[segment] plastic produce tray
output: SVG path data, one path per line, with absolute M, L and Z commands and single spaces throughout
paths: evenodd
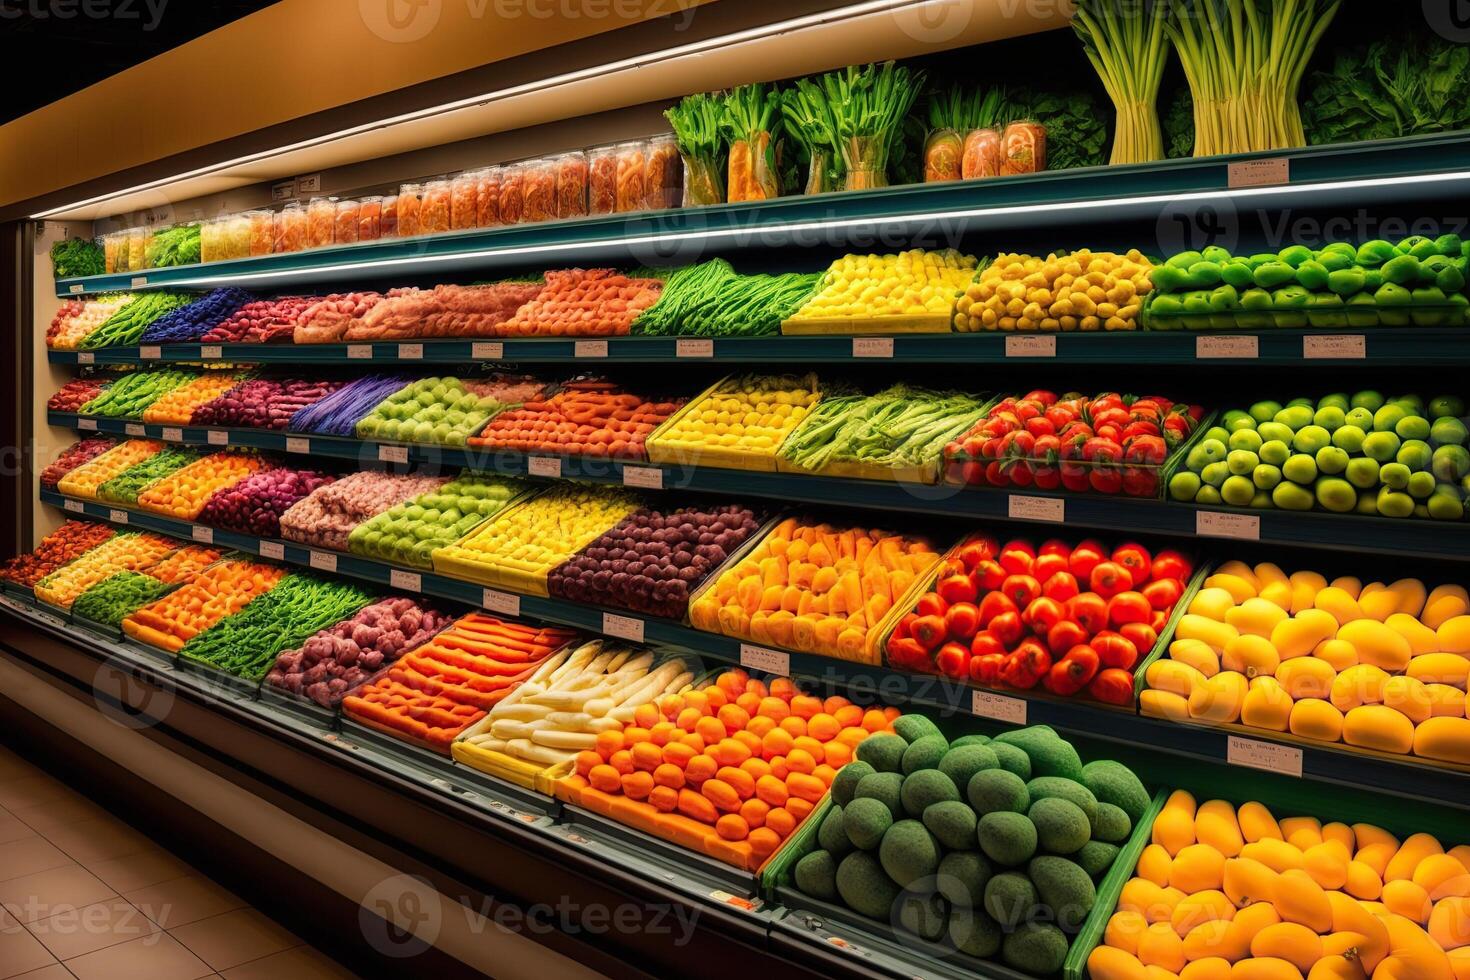
M 300 698 L 283 691 L 268 683 L 261 681 L 258 690 L 258 697 L 260 701 L 296 719 L 320 726 L 329 731 L 338 730 L 340 714 L 339 710 L 326 708 L 307 698 Z
M 737 376 L 729 375 L 718 380 L 689 401 L 646 438 L 645 447 L 649 462 L 667 465 L 704 466 L 760 472 L 775 472 L 778 468 L 777 462 L 780 445 L 773 447 L 769 455 L 722 447 L 704 446 L 693 448 L 675 447 L 664 445 L 661 438 L 706 399 L 716 394 L 722 386 Z M 823 396 L 818 383 L 818 404 Z
M 867 317 L 836 317 L 789 319 L 781 323 L 782 335 L 869 335 L 935 333 L 950 333 L 953 329 L 953 306 L 948 314 L 913 314 Z

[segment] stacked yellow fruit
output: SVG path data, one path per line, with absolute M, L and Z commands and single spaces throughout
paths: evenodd
M 435 570 L 455 574 L 481 583 L 544 596 L 548 594 L 546 582 L 549 572 L 638 508 L 641 500 L 625 491 L 559 485 L 492 519 L 465 540 L 432 552 Z
M 94 585 L 115 574 L 128 571 L 142 571 L 153 565 L 178 547 L 178 542 L 150 533 L 123 533 L 115 536 L 39 581 L 34 590 L 36 597 L 43 602 L 69 609 L 78 596 Z
M 1152 290 L 1150 261 L 1136 249 L 1123 254 L 1083 250 L 1070 253 L 1050 253 L 1045 259 L 1025 254 L 1001 254 L 966 290 L 957 302 L 954 323 L 957 331 L 1059 331 L 1136 330 L 1143 298 Z
M 1329 581 L 1315 572 L 1285 573 L 1275 564 L 1228 562 L 1207 579 L 1178 624 L 1167 657 L 1149 666 L 1139 705 L 1145 714 L 1187 721 L 1240 724 L 1329 742 L 1470 765 L 1470 722 L 1464 709 L 1470 675 L 1470 596 L 1461 586 L 1440 586 L 1429 592 L 1418 578 L 1364 585 L 1352 577 Z
M 124 471 L 154 456 L 164 448 L 164 443 L 155 440 L 133 439 L 122 443 L 70 471 L 58 481 L 57 490 L 64 495 L 95 499 L 98 487 Z
M 1462 980 L 1470 975 L 1470 846 L 1459 845 L 1448 851 L 1432 835 L 1417 833 L 1403 841 L 1369 824 L 1322 823 L 1312 816 L 1277 820 L 1266 807 L 1253 801 L 1237 807 L 1220 799 L 1198 805 L 1189 793 L 1176 790 L 1154 823 L 1152 842 L 1140 856 L 1134 877 L 1125 885 L 1100 945 L 1088 957 L 1090 980 L 1305 980 Z
M 648 438 L 646 445 L 650 461 L 664 463 L 702 463 L 708 465 L 725 464 L 775 470 L 778 448 L 822 398 L 815 373 L 802 376 L 750 375 L 726 379 L 702 396 Z
M 224 394 L 240 382 L 244 373 L 235 371 L 224 371 L 205 374 L 162 395 L 143 411 L 143 422 L 176 425 L 188 425 L 196 408 Z
M 847 255 L 833 262 L 825 274 L 817 291 L 790 319 L 794 321 L 835 318 L 864 318 L 905 315 L 950 315 L 957 297 L 973 277 L 978 265 L 976 258 L 953 250 L 931 251 L 914 249 L 896 254 L 876 255 Z

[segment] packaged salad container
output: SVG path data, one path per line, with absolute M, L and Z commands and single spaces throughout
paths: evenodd
M 422 185 L 410 183 L 401 185 L 396 202 L 396 227 L 398 237 L 413 237 L 422 233 L 421 215 L 422 203 Z
M 307 207 L 307 225 L 306 248 L 330 246 L 334 239 L 336 199 L 329 197 L 317 197 L 310 200 Z
M 964 179 L 975 179 L 999 176 L 1001 172 L 1002 137 L 1000 131 L 994 128 L 981 128 L 970 131 L 965 137 L 961 161 L 961 174 Z
M 593 215 L 614 213 L 618 198 L 617 186 L 618 168 L 617 147 L 614 143 L 588 150 L 588 175 L 589 213 Z
M 354 200 L 342 200 L 337 202 L 334 213 L 334 222 L 333 239 L 336 244 L 350 243 L 358 241 L 358 229 L 359 203 Z
M 642 210 L 645 206 L 648 150 L 648 143 L 639 139 L 618 144 L 616 148 L 616 180 L 615 209 L 618 213 Z
M 499 200 L 501 167 L 497 165 L 484 168 L 476 172 L 476 227 L 492 227 L 499 224 Z
M 561 218 L 581 217 L 588 214 L 588 168 L 586 155 L 581 151 L 563 153 L 554 159 L 556 179 L 557 216 Z
M 1039 172 L 1046 169 L 1046 129 L 1042 124 L 1029 120 L 1019 120 L 1008 124 L 1003 135 L 1000 174 L 1004 176 Z
M 452 179 L 450 201 L 450 229 L 455 230 L 463 230 L 475 227 L 477 213 L 478 171 L 464 171 Z
M 522 177 L 522 221 L 527 223 L 548 221 L 557 217 L 556 204 L 556 163 L 551 157 L 527 161 L 521 165 Z
M 500 173 L 498 215 L 500 224 L 508 225 L 522 223 L 524 207 L 524 176 L 522 163 L 502 165 Z
M 298 202 L 293 201 L 287 203 L 273 218 L 273 251 L 279 253 L 302 251 L 306 247 L 307 235 L 307 213 Z
M 399 235 L 398 209 L 399 203 L 399 194 L 382 196 L 379 220 L 379 238 L 393 238 Z
M 274 216 L 271 211 L 261 209 L 244 212 L 250 227 L 249 248 L 249 255 L 256 256 L 272 254 L 274 242 Z
M 681 207 L 682 201 L 683 163 L 678 151 L 677 140 L 672 134 L 652 137 L 648 142 L 644 186 L 644 207 L 650 209 L 668 209 Z
M 357 241 L 374 241 L 381 237 L 381 226 L 382 198 L 378 196 L 371 196 L 362 199 L 358 208 L 357 231 Z
M 419 234 L 436 234 L 445 232 L 451 229 L 451 182 L 443 179 L 430 181 L 424 185 L 419 218 Z

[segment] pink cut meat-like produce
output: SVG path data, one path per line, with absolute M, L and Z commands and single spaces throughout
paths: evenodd
M 314 546 L 343 551 L 348 550 L 348 537 L 355 527 L 372 517 L 421 494 L 431 492 L 448 483 L 449 476 L 419 476 L 397 475 L 363 470 L 318 488 L 284 513 L 280 519 L 281 535 L 285 538 Z

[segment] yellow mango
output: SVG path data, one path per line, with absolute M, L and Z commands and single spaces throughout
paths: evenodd
M 1366 941 L 1366 937 L 1359 933 L 1349 932 L 1330 932 L 1321 938 L 1323 956 L 1335 956 L 1339 957 L 1355 955 L 1355 951 Z
M 1197 639 L 1176 639 L 1169 645 L 1169 658 L 1192 667 L 1206 678 L 1214 676 L 1220 669 L 1218 653 L 1207 644 Z
M 1244 841 L 1253 842 L 1265 839 L 1283 840 L 1279 825 L 1267 807 L 1255 801 L 1251 801 L 1241 805 L 1238 811 L 1238 821 Z
M 1224 858 L 1231 858 L 1238 854 L 1244 843 L 1234 807 L 1225 800 L 1212 800 L 1198 806 L 1195 819 L 1195 834 L 1200 844 L 1207 845 L 1219 852 Z
M 1351 643 L 1356 648 L 1359 662 L 1376 666 L 1392 673 L 1403 672 L 1414 653 L 1408 641 L 1404 636 L 1385 625 L 1371 620 L 1362 619 L 1344 624 L 1338 631 L 1336 638 Z
M 1470 875 L 1458 859 L 1450 854 L 1429 855 L 1419 863 L 1412 876 L 1413 883 L 1424 889 L 1430 900 L 1436 902 L 1448 897 L 1470 897 Z
M 1237 605 L 1257 596 L 1257 590 L 1253 584 L 1240 576 L 1217 572 L 1204 579 L 1203 587 L 1207 589 L 1217 589 L 1227 592 L 1232 598 L 1233 602 Z
M 1414 731 L 1413 742 L 1414 754 L 1426 758 L 1466 765 L 1470 765 L 1470 719 L 1457 717 L 1442 716 L 1430 718 L 1420 723 Z
M 1237 908 L 1224 893 L 1218 890 L 1205 890 L 1187 896 L 1178 903 L 1171 918 L 1171 924 L 1178 936 L 1182 938 L 1199 925 L 1211 921 L 1228 921 L 1233 918 Z
M 1162 845 L 1152 842 L 1141 852 L 1136 871 L 1137 875 L 1163 888 L 1168 886 L 1172 864 L 1172 857 Z
M 1172 914 L 1174 903 L 1167 899 L 1163 888 L 1153 882 L 1143 878 L 1135 877 L 1124 884 L 1119 897 L 1118 910 L 1135 912 L 1143 916 L 1149 923 L 1161 921 L 1167 922 Z
M 1465 587 L 1457 585 L 1439 585 L 1429 593 L 1422 612 L 1419 617 L 1426 627 L 1436 630 L 1446 621 L 1457 616 L 1470 614 L 1470 594 Z
M 1214 919 L 1200 924 L 1191 929 L 1183 938 L 1183 949 L 1186 960 L 1192 962 L 1209 958 L 1222 958 L 1225 939 L 1232 923 L 1228 920 Z
M 1241 560 L 1229 560 L 1215 567 L 1214 574 L 1223 574 L 1238 577 L 1248 582 L 1252 589 L 1258 591 L 1262 583 L 1251 566 Z
M 1347 744 L 1391 753 L 1406 754 L 1412 750 L 1414 739 L 1414 726 L 1407 717 L 1395 710 L 1382 705 L 1364 705 L 1347 712 L 1343 720 L 1342 738 Z
M 1279 565 L 1269 562 L 1262 562 L 1254 566 L 1253 573 L 1258 585 L 1258 591 L 1271 583 L 1289 583 L 1289 577 Z
M 1161 922 L 1150 925 L 1139 940 L 1137 957 L 1144 966 L 1157 965 L 1177 973 L 1186 963 L 1182 939 L 1168 923 Z
M 1397 611 L 1398 597 L 1382 583 L 1375 582 L 1365 585 L 1357 598 L 1360 609 L 1366 617 L 1382 622 L 1390 615 Z
M 1273 678 L 1261 677 L 1252 682 L 1241 707 L 1240 722 L 1251 727 L 1282 732 L 1288 730 L 1291 711 L 1294 703 L 1291 697 Z M 1256 683 L 1267 680 L 1272 683 Z
M 1352 827 L 1359 852 L 1364 848 L 1376 844 L 1388 844 L 1395 852 L 1401 842 L 1395 836 L 1377 826 L 1364 823 L 1356 823 Z
M 1289 722 L 1290 731 L 1297 736 L 1331 742 L 1340 740 L 1344 721 L 1343 714 L 1328 702 L 1320 699 L 1304 699 L 1296 702 L 1293 706 Z
M 1470 946 L 1447 950 L 1447 957 L 1450 963 L 1454 980 L 1470 980 Z
M 1389 935 L 1390 953 L 1379 964 L 1373 975 L 1375 980 L 1454 980 L 1449 960 L 1438 944 L 1414 922 L 1398 914 L 1389 914 L 1384 919 Z
M 1279 607 L 1284 611 L 1289 613 L 1291 609 L 1293 594 L 1292 588 L 1289 582 L 1273 582 L 1263 586 L 1258 597 Z
M 1415 724 L 1425 720 L 1431 716 L 1431 696 L 1422 682 L 1411 677 L 1401 675 L 1390 678 L 1383 686 L 1383 705 L 1398 711 Z
M 1428 684 L 1435 683 L 1449 685 L 1464 691 L 1470 678 L 1470 658 L 1458 654 L 1439 652 L 1431 652 L 1414 656 L 1406 667 L 1407 675 Z
M 1329 588 L 1341 589 L 1349 595 L 1352 599 L 1357 600 L 1361 594 L 1362 584 L 1360 579 L 1350 576 L 1340 576 L 1329 583 Z
M 1451 617 L 1435 628 L 1440 651 L 1470 655 L 1470 615 L 1462 614 Z
M 1326 662 L 1339 673 L 1359 663 L 1356 649 L 1352 644 L 1335 638 L 1323 641 L 1314 648 L 1312 655 Z
M 1212 956 L 1188 962 L 1179 975 L 1180 980 L 1230 980 L 1231 974 L 1231 962 L 1223 957 Z
M 1288 576 L 1292 587 L 1292 598 L 1290 612 L 1295 616 L 1304 610 L 1313 608 L 1317 594 L 1328 585 L 1326 578 L 1318 573 L 1307 571 L 1297 571 Z
M 1303 980 L 1301 971 L 1287 961 L 1277 958 L 1257 958 L 1253 958 L 1240 961 L 1232 965 L 1231 980 Z
M 1240 857 L 1259 862 L 1279 874 L 1289 870 L 1303 868 L 1303 856 L 1300 850 L 1282 839 L 1267 838 L 1248 843 L 1242 849 Z
M 1332 616 L 1337 624 L 1342 625 L 1365 618 L 1356 598 L 1340 587 L 1330 586 L 1318 593 L 1314 600 L 1314 608 Z
M 1207 844 L 1196 843 L 1182 848 L 1172 861 L 1168 886 L 1177 888 L 1189 894 L 1206 891 L 1217 890 L 1221 887 L 1225 857 L 1213 847 Z
M 1336 954 L 1324 956 L 1316 962 L 1306 976 L 1306 980 L 1366 980 L 1367 975 L 1355 959 Z
M 1139 699 L 1140 711 L 1142 715 L 1178 722 L 1190 721 L 1190 716 L 1187 698 L 1170 692 L 1150 689 L 1140 692 Z
M 1307 849 L 1322 842 L 1321 830 L 1322 826 L 1320 821 L 1312 817 L 1287 817 L 1280 821 L 1281 830 L 1285 841 L 1305 853 Z
M 1205 587 L 1196 592 L 1185 613 L 1199 615 L 1218 622 L 1224 622 L 1228 613 L 1236 607 L 1237 600 L 1230 592 L 1222 588 L 1211 588 Z
M 1354 898 L 1369 901 L 1379 900 L 1382 892 L 1382 882 L 1377 872 L 1366 862 L 1355 859 L 1348 864 L 1347 880 L 1343 889 Z
M 1175 790 L 1155 820 L 1152 830 L 1152 843 L 1162 845 L 1172 858 L 1176 856 L 1186 847 L 1195 843 L 1194 825 L 1196 806 L 1193 796 L 1184 790 Z
M 1356 847 L 1356 838 L 1351 827 L 1341 822 L 1330 822 L 1322 826 L 1322 836 L 1324 841 L 1335 841 L 1343 845 L 1350 858 Z
M 1429 935 L 1441 948 L 1447 951 L 1463 947 L 1470 947 L 1470 897 L 1454 896 L 1439 900 L 1435 905 L 1430 916 L 1428 926 Z
M 1379 878 L 1379 887 L 1380 893 L 1382 883 L 1388 864 L 1397 853 L 1399 846 L 1398 841 L 1390 843 L 1375 843 L 1359 848 L 1353 861 L 1366 865 Z M 1366 900 L 1375 900 L 1380 896 L 1374 895 L 1370 897 L 1360 896 Z
M 1305 871 L 1299 868 L 1292 868 L 1281 873 L 1275 883 L 1273 904 L 1283 921 L 1300 923 L 1318 933 L 1330 931 L 1332 924 L 1332 913 L 1327 894 Z
M 1389 616 L 1385 622 L 1386 626 L 1403 636 L 1409 643 L 1412 656 L 1437 652 L 1439 647 L 1436 632 L 1423 625 L 1417 618 L 1402 612 L 1396 612 Z
M 1197 639 L 1204 643 L 1217 655 L 1223 651 L 1229 640 L 1239 635 L 1238 631 L 1229 624 L 1212 620 L 1196 614 L 1186 614 L 1180 618 L 1175 631 L 1176 640 Z
M 1275 625 L 1270 638 L 1283 661 L 1310 654 L 1319 643 L 1335 637 L 1338 631 L 1338 621 L 1329 614 L 1319 609 L 1308 609 Z
M 1391 583 L 1387 588 L 1398 598 L 1397 613 L 1416 619 L 1420 616 L 1426 604 L 1427 594 L 1424 583 L 1416 578 L 1404 578 Z
M 1419 863 L 1431 856 L 1445 853 L 1440 843 L 1433 835 L 1425 833 L 1416 833 L 1405 840 L 1389 862 L 1382 876 L 1385 883 L 1403 880 L 1412 880 L 1412 876 Z
M 1392 676 L 1379 667 L 1368 664 L 1358 664 L 1338 674 L 1333 684 L 1330 697 L 1332 705 L 1340 711 L 1348 711 L 1365 704 L 1381 704 L 1383 700 L 1383 689 Z
M 1427 891 L 1422 887 L 1408 879 L 1387 882 L 1383 887 L 1381 901 L 1393 914 L 1400 915 L 1422 925 L 1427 924 L 1432 907 Z
M 1356 949 L 1356 957 L 1370 974 L 1389 950 L 1389 935 L 1384 923 L 1367 904 L 1358 901 L 1340 892 L 1327 892 L 1332 915 L 1331 933 L 1352 933 L 1364 937 Z
M 1147 972 L 1144 966 L 1133 953 L 1108 944 L 1097 946 L 1089 955 L 1087 962 L 1087 974 L 1093 980 L 1147 980 Z
M 1465 706 L 1466 696 L 1465 692 L 1451 685 L 1435 683 L 1426 683 L 1425 688 L 1430 698 L 1431 717 L 1440 717 L 1461 718 L 1465 716 Z
M 1260 931 L 1282 921 L 1270 901 L 1260 901 L 1239 909 L 1230 922 L 1222 943 L 1217 954 L 1233 963 L 1249 957 L 1251 942 Z
M 1276 624 L 1288 618 L 1287 612 L 1280 607 L 1262 598 L 1254 597 L 1227 611 L 1224 621 L 1233 626 L 1242 634 L 1255 636 L 1264 639 L 1269 638 Z
M 1336 673 L 1326 661 L 1311 657 L 1298 657 L 1283 662 L 1274 675 L 1289 695 L 1297 700 L 1312 698 L 1329 698 L 1332 692 Z
M 1141 912 L 1131 909 L 1116 911 L 1108 920 L 1103 939 L 1107 945 L 1132 954 L 1136 953 L 1139 938 L 1148 926 L 1148 922 Z
M 1324 840 L 1320 843 L 1304 850 L 1304 869 L 1323 889 L 1342 889 L 1346 884 L 1351 856 L 1347 847 L 1337 840 Z
M 1221 655 L 1221 665 L 1224 670 L 1239 672 L 1250 678 L 1260 675 L 1274 676 L 1281 661 L 1276 649 L 1265 635 L 1253 633 L 1244 633 L 1227 641 Z
M 1194 688 L 1204 683 L 1206 677 L 1198 670 L 1183 662 L 1170 659 L 1161 658 L 1149 665 L 1144 676 L 1149 688 L 1174 694 L 1187 698 Z
M 1449 850 L 1447 853 L 1454 857 L 1470 872 L 1470 845 L 1457 845 Z
M 1221 672 L 1193 691 L 1188 700 L 1188 709 L 1191 718 L 1197 721 L 1212 723 L 1232 723 L 1238 720 L 1248 687 L 1247 682 L 1243 675 L 1237 673 Z
M 1225 861 L 1222 870 L 1222 889 L 1236 906 L 1242 908 L 1258 903 L 1271 902 L 1274 896 L 1275 881 L 1279 873 L 1255 858 L 1237 857 Z
M 1253 939 L 1250 949 L 1251 955 L 1256 958 L 1271 957 L 1286 960 L 1303 972 L 1308 971 L 1322 954 L 1322 944 L 1318 934 L 1295 922 L 1282 922 L 1262 929 Z

